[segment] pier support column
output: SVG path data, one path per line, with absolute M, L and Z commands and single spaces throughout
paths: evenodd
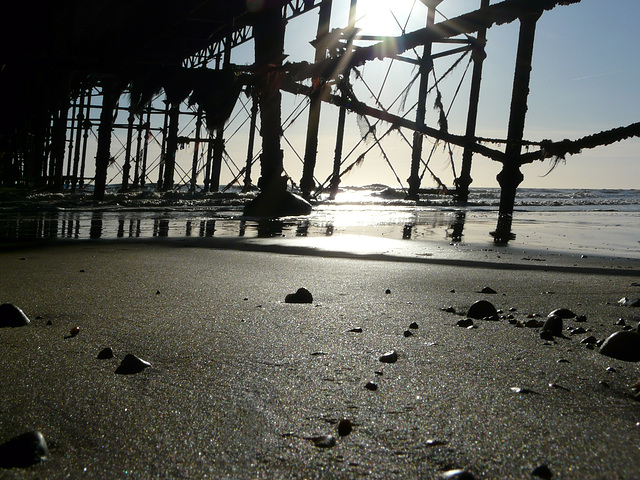
M 123 167 L 122 176 L 122 183 L 121 192 L 127 192 L 129 188 L 129 183 L 131 163 L 131 156 L 133 135 L 133 131 L 135 116 L 132 105 L 129 108 L 129 112 L 127 128 L 127 133 L 125 147 L 125 159 Z
M 166 150 L 164 160 L 164 176 L 162 186 L 162 191 L 167 191 L 172 189 L 174 185 L 174 177 L 176 157 L 178 145 L 179 119 L 180 111 L 179 113 L 180 102 L 177 101 L 170 104 L 168 115 L 168 126 L 166 144 Z
M 495 232 L 492 233 L 497 244 L 505 243 L 514 238 L 511 231 L 516 191 L 524 177 L 520 170 L 521 164 L 521 153 L 527 107 L 536 24 L 542 12 L 531 12 L 520 17 L 520 26 L 518 46 L 514 78 L 506 148 L 502 171 L 496 176 L 501 188 L 498 224 Z
M 63 166 L 64 162 L 67 131 L 67 121 L 69 106 L 69 102 L 67 98 L 57 112 L 52 125 L 51 142 L 51 156 L 49 186 L 55 191 L 62 191 L 63 187 Z
M 456 186 L 456 200 L 463 203 L 468 202 L 469 191 L 469 187 L 473 180 L 471 176 L 471 169 L 473 153 L 472 146 L 475 142 L 479 97 L 482 77 L 483 63 L 486 57 L 485 49 L 486 41 L 486 27 L 478 31 L 475 44 L 473 45 L 472 58 L 474 63 L 471 83 L 469 103 L 465 136 L 465 145 L 463 153 L 461 171 L 460 175 L 454 182 Z M 490 0 L 481 0 L 481 9 L 489 6 Z
M 280 138 L 282 134 L 281 117 L 281 99 L 280 86 L 282 73 L 281 68 L 284 57 L 284 40 L 286 23 L 283 16 L 281 7 L 266 9 L 254 17 L 254 29 L 256 80 L 255 87 L 259 98 L 262 142 L 261 167 L 261 174 L 258 184 L 260 192 L 256 198 L 245 206 L 244 214 L 249 216 L 274 217 L 289 215 L 308 214 L 312 208 L 309 203 L 287 191 L 287 179 L 284 175 L 283 160 Z
M 255 135 L 258 111 L 258 100 L 256 95 L 252 93 L 252 102 L 250 126 L 248 146 L 244 179 L 243 192 L 247 192 L 251 190 L 251 176 L 255 142 Z
M 308 121 L 306 143 L 304 158 L 303 174 L 300 184 L 301 191 L 304 198 L 310 198 L 311 191 L 315 190 L 314 174 L 317 158 L 318 137 L 320 116 L 322 100 L 322 93 L 324 89 L 324 79 L 317 77 L 313 77 L 313 84 L 317 89 L 311 98 Z M 329 33 L 332 3 L 332 0 L 323 0 L 320 5 L 318 25 L 316 39 L 315 64 L 326 58 L 326 42 L 322 39 Z
M 102 83 L 102 105 L 98 133 L 94 189 L 94 200 L 104 200 L 107 177 L 107 172 L 111 156 L 110 152 L 111 138 L 113 127 L 113 113 L 121 92 L 118 82 L 114 79 L 105 79 Z
M 428 76 L 432 69 L 433 65 L 431 57 L 432 47 L 432 42 L 425 43 L 422 58 L 420 64 L 420 74 L 419 95 L 416 116 L 416 123 L 418 127 L 424 127 L 426 115 L 426 102 L 428 86 Z M 413 136 L 413 143 L 410 176 L 408 180 L 409 187 L 407 197 L 410 199 L 417 199 L 421 181 L 419 173 L 419 169 L 421 162 L 423 146 L 423 135 L 416 131 Z M 427 27 L 432 27 L 435 23 L 435 10 L 442 0 L 430 0 L 424 2 L 428 5 L 427 22 Z

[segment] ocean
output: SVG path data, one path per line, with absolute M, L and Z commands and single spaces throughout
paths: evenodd
M 343 187 L 335 200 L 321 195 L 309 216 L 262 220 L 244 218 L 241 210 L 251 195 L 234 191 L 193 196 L 187 192 L 159 193 L 149 190 L 117 194 L 117 186 L 112 186 L 104 202 L 94 203 L 89 192 L 78 194 L 33 194 L 20 197 L 4 195 L 0 204 L 0 241 L 5 245 L 23 241 L 152 238 L 222 237 L 244 239 L 271 239 L 285 242 L 306 239 L 307 244 L 313 245 L 312 239 L 335 239 L 329 248 L 365 249 L 365 244 L 379 250 L 382 240 L 400 240 L 409 252 L 427 244 L 450 248 L 495 248 L 491 233 L 496 227 L 500 191 L 496 188 L 472 189 L 468 205 L 460 206 L 448 195 L 424 194 L 417 202 L 404 200 L 404 191 L 382 185 L 371 185 L 363 187 Z M 523 248 L 582 255 L 595 255 L 640 260 L 640 190 L 588 189 L 523 189 L 518 190 L 512 228 L 513 239 L 504 248 Z

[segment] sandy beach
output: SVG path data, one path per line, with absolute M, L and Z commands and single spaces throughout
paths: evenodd
M 447 470 L 464 469 L 479 479 L 534 478 L 533 470 L 545 464 L 556 479 L 640 479 L 640 405 L 630 389 L 640 378 L 637 364 L 611 359 L 580 342 L 589 335 L 601 340 L 622 329 L 620 318 L 635 329 L 640 319 L 637 309 L 619 306 L 620 297 L 640 297 L 640 261 L 526 251 L 422 246 L 414 251 L 395 249 L 391 239 L 359 254 L 331 243 L 332 239 L 260 239 L 188 238 L 54 242 L 0 250 L 0 302 L 18 305 L 32 321 L 27 327 L 0 329 L 0 443 L 32 429 L 40 431 L 49 445 L 49 459 L 27 468 L 0 468 L 0 479 L 71 478 L 200 478 L 233 479 L 317 478 L 434 479 Z M 519 326 L 531 318 L 542 320 L 555 308 L 569 308 L 587 321 L 564 320 L 565 335 L 550 342 L 540 339 L 540 329 Z M 504 312 L 500 321 L 474 320 L 475 329 L 456 326 L 472 303 L 483 298 Z M 129 352 L 152 364 L 138 374 L 120 375 L 114 371 Z M 313 304 L 287 304 L 283 299 L 303 286 L 313 294 Z M 333 434 L 337 443 L 328 449 L 317 446 L 312 438 Z M 338 423 L 347 418 L 353 427 L 349 435 L 338 435 Z M 396 363 L 382 363 L 378 357 L 393 350 L 398 354 Z M 112 347 L 114 359 L 96 358 L 104 347 Z M 583 327 L 586 332 L 573 334 L 567 328 Z M 377 384 L 377 391 L 364 388 L 369 381 Z M 490 286 L 497 294 L 477 293 Z

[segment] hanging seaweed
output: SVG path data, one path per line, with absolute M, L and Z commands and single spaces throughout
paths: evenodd
M 441 132 L 448 133 L 448 123 L 447 116 L 445 112 L 443 103 L 442 102 L 442 97 L 441 93 L 438 88 L 436 96 L 434 103 L 434 109 L 438 111 L 439 116 L 438 123 Z

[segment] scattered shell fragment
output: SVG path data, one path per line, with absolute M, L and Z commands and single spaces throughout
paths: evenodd
M 316 447 L 321 448 L 333 448 L 336 444 L 336 438 L 332 435 L 320 435 L 322 436 L 310 437 L 305 438 L 312 441 Z
M 114 355 L 113 351 L 111 347 L 106 347 L 99 352 L 97 356 L 97 359 L 109 359 L 114 357 Z
M 338 434 L 341 436 L 345 436 L 349 435 L 352 431 L 353 427 L 352 426 L 352 422 L 348 419 L 342 419 L 338 424 Z
M 0 467 L 5 468 L 27 467 L 40 462 L 46 460 L 49 455 L 47 444 L 42 434 L 38 431 L 27 432 L 15 437 L 0 445 Z
M 313 303 L 313 297 L 310 291 L 303 287 L 301 287 L 294 293 L 286 295 L 285 299 L 285 303 Z
M 5 327 L 19 327 L 28 325 L 30 323 L 29 319 L 20 308 L 10 303 L 5 303 L 0 306 L 0 328 Z
M 480 300 L 472 304 L 468 311 L 467 316 L 473 319 L 482 319 L 488 317 L 492 317 L 497 316 L 497 311 L 493 304 L 485 300 Z
M 511 389 L 510 390 L 515 393 L 523 394 L 536 393 L 536 392 L 530 389 L 522 387 L 511 387 Z
M 531 473 L 534 476 L 540 477 L 544 480 L 549 480 L 553 477 L 553 473 L 552 472 L 547 465 L 543 464 L 534 469 Z
M 621 306 L 632 307 L 640 307 L 640 298 L 634 298 L 634 299 L 627 297 L 622 297 L 618 302 Z
M 454 470 L 449 470 L 441 473 L 438 479 L 441 480 L 475 480 L 475 476 L 471 473 L 466 470 L 456 469 Z
M 388 352 L 379 357 L 379 361 L 385 363 L 394 363 L 397 361 L 398 357 L 397 353 L 394 349 L 393 351 Z
M 629 331 L 621 331 L 613 334 L 606 339 L 600 348 L 599 352 L 604 355 L 621 360 L 632 362 L 636 362 L 640 361 L 640 333 Z
M 559 308 L 552 311 L 548 314 L 548 318 L 554 316 L 559 317 L 563 319 L 568 319 L 577 317 L 575 313 L 569 309 L 565 308 Z
M 139 358 L 132 354 L 127 354 L 123 359 L 120 364 L 115 371 L 116 374 L 133 374 L 141 372 L 146 368 L 152 365 L 148 362 Z

